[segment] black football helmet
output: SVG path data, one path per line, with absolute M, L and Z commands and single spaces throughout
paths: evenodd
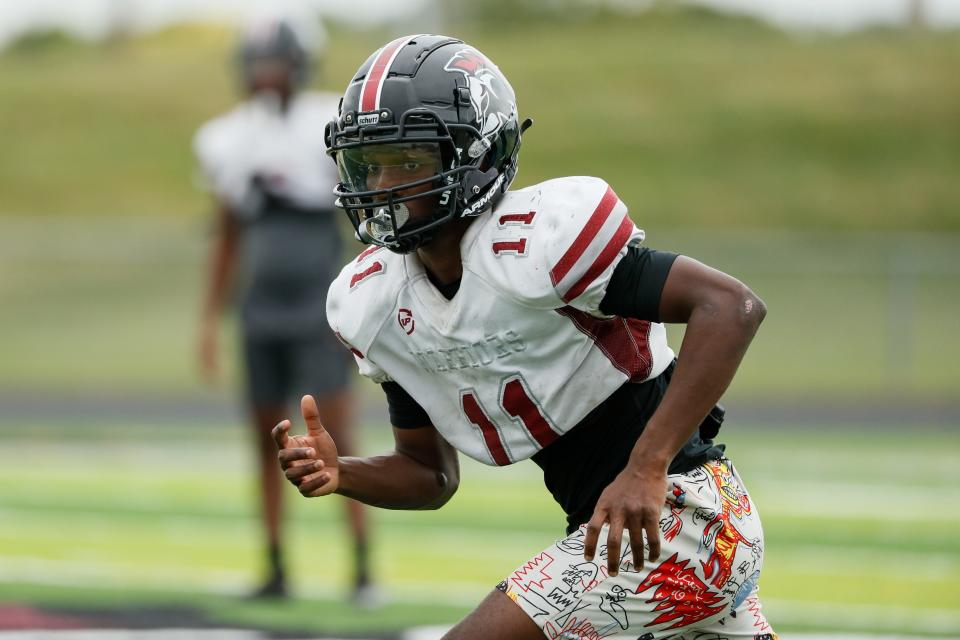
M 328 152 L 338 164 L 341 181 L 335 190 L 339 205 L 347 212 L 360 240 L 405 254 L 430 241 L 442 225 L 456 218 L 479 215 L 494 206 L 507 190 L 516 174 L 521 135 L 531 122 L 519 123 L 514 91 L 499 69 L 479 51 L 455 38 L 437 35 L 414 35 L 395 39 L 371 55 L 354 75 L 341 102 L 339 116 L 327 126 Z M 402 162 L 404 157 L 434 155 L 436 168 L 423 177 L 384 189 L 371 188 L 371 173 L 379 168 L 368 160 L 371 151 L 384 152 Z M 410 222 L 406 202 L 427 197 L 434 212 L 432 219 Z M 422 191 L 410 195 L 411 187 Z
M 306 85 L 309 78 L 310 66 L 309 54 L 301 42 L 294 27 L 284 18 L 276 17 L 263 17 L 245 25 L 238 39 L 236 55 L 237 61 L 245 86 L 251 87 L 255 65 L 262 61 L 283 60 L 289 63 L 290 71 L 289 81 L 292 88 L 299 89 Z

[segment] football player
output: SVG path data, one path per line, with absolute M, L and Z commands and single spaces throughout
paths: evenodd
M 740 281 L 689 258 L 649 248 L 612 187 L 599 178 L 567 176 L 509 192 L 527 120 L 519 120 L 513 88 L 488 57 L 459 40 L 434 34 L 396 38 L 370 56 L 357 71 L 327 132 L 328 148 L 340 171 L 337 194 L 360 239 L 371 245 L 343 268 L 327 297 L 327 318 L 360 367 L 385 392 L 396 445 L 392 452 L 369 458 L 343 457 L 308 395 L 301 402 L 307 434 L 291 436 L 289 420 L 273 429 L 284 474 L 307 498 L 337 493 L 377 506 L 396 509 L 437 509 L 451 498 L 459 482 L 457 451 L 488 465 L 507 465 L 529 458 L 542 468 L 547 488 L 567 514 L 567 536 L 531 556 L 445 637 L 459 639 L 614 638 L 773 637 L 756 594 L 764 543 L 757 511 L 722 445 L 714 443 L 724 412 L 718 404 L 766 312 L 762 301 Z M 687 324 L 679 358 L 667 343 L 664 322 Z
M 217 374 L 219 317 L 233 283 L 238 289 L 248 400 L 256 440 L 269 575 L 255 595 L 281 597 L 287 592 L 282 554 L 282 480 L 277 472 L 271 429 L 283 416 L 290 400 L 308 392 L 316 395 L 325 424 L 346 451 L 352 447 L 350 431 L 353 403 L 349 389 L 350 358 L 330 331 L 325 316 L 326 292 L 342 261 L 341 233 L 332 192 L 338 176 L 325 154 L 324 124 L 337 113 L 338 95 L 303 90 L 308 76 L 310 59 L 291 21 L 265 16 L 251 22 L 241 34 L 236 54 L 241 80 L 249 99 L 203 126 L 195 136 L 194 147 L 207 182 L 218 204 L 198 350 L 201 368 L 209 379 Z M 373 596 L 367 559 L 367 527 L 362 504 L 348 500 L 346 507 L 355 542 L 354 598 L 366 603 Z

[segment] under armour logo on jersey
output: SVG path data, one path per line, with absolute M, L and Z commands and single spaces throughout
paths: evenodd
M 415 326 L 415 322 L 412 316 L 412 312 L 408 309 L 400 308 L 397 317 L 400 327 L 404 330 L 407 335 L 411 335 L 413 333 Z

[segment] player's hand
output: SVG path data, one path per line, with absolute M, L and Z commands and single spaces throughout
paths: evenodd
M 219 381 L 219 344 L 217 326 L 216 321 L 205 321 L 201 324 L 197 346 L 197 357 L 201 376 L 207 384 L 214 385 Z
M 660 556 L 660 534 L 659 523 L 661 508 L 665 500 L 667 482 L 665 473 L 652 470 L 643 470 L 629 464 L 601 494 L 588 525 L 584 545 L 584 556 L 587 561 L 593 560 L 603 524 L 609 524 L 607 539 L 607 568 L 610 576 L 618 575 L 622 546 L 622 536 L 624 529 L 628 530 L 632 550 L 633 564 L 638 572 L 644 565 L 644 536 L 649 548 L 649 561 L 654 561 Z
M 315 497 L 327 495 L 335 492 L 339 485 L 339 471 L 337 447 L 332 438 L 322 425 L 315 400 L 311 395 L 305 395 L 301 401 L 301 411 L 307 430 L 306 435 L 288 435 L 291 424 L 289 420 L 282 421 L 273 428 L 272 435 L 279 449 L 278 459 L 286 477 L 306 497 Z

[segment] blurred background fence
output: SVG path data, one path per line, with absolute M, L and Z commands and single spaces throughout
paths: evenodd
M 954 405 L 960 372 L 960 342 L 955 337 L 960 309 L 960 235 L 950 233 L 771 230 L 746 229 L 707 231 L 662 230 L 648 226 L 649 244 L 685 253 L 733 274 L 750 284 L 767 302 L 771 312 L 730 394 L 740 404 L 793 407 L 811 400 L 810 407 L 875 405 L 877 411 L 906 405 L 919 412 L 952 420 L 945 411 Z M 5 311 L 0 317 L 0 395 L 8 401 L 38 393 L 60 395 L 131 396 L 225 401 L 224 389 L 212 395 L 198 384 L 193 366 L 193 342 L 204 259 L 205 227 L 201 219 L 180 216 L 172 219 L 84 216 L 28 218 L 0 217 L 0 283 Z

